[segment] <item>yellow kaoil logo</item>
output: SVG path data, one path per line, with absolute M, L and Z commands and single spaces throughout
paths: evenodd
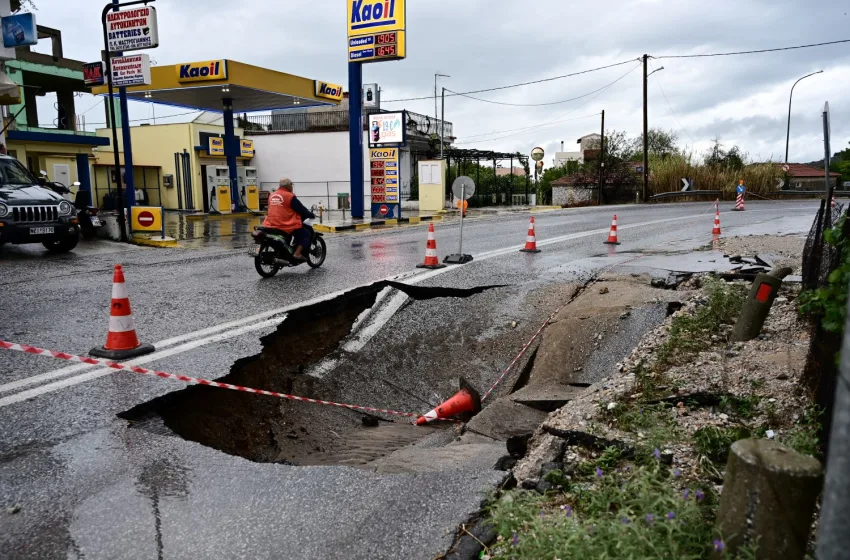
M 222 80 L 227 79 L 227 60 L 212 60 L 199 62 L 180 64 L 176 66 L 178 74 L 178 82 L 188 82 L 201 81 Z
M 392 159 L 396 158 L 397 154 L 397 149 L 370 149 L 370 157 L 373 159 Z
M 315 82 L 315 93 L 316 97 L 326 98 L 338 101 L 342 99 L 343 95 L 343 86 L 338 85 L 317 80 Z
M 348 33 L 349 37 L 366 34 L 400 30 L 405 29 L 405 0 L 348 0 L 347 4 L 348 10 Z

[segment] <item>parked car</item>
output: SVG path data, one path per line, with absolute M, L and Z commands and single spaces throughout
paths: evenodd
M 0 246 L 6 243 L 21 244 L 40 243 L 51 252 L 62 253 L 73 250 L 77 245 L 80 233 L 77 212 L 73 204 L 56 192 L 40 185 L 38 180 L 22 165 L 14 158 L 0 154 Z

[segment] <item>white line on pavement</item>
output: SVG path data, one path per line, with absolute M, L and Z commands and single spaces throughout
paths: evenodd
M 276 326 L 280 323 L 279 319 L 275 318 L 259 323 L 246 325 L 214 336 L 189 342 L 175 347 L 126 362 L 129 365 L 140 365 L 192 350 L 203 345 L 214 343 L 238 336 L 253 331 Z M 36 397 L 42 394 L 55 391 L 107 375 L 118 371 L 107 367 L 101 367 L 93 371 L 8 396 L 0 399 L 0 408 Z
M 197 339 L 192 342 L 166 350 L 163 350 L 127 363 L 134 364 L 146 363 L 188 351 L 204 345 L 252 331 L 262 327 L 250 323 L 285 313 L 294 309 L 311 305 L 335 298 L 357 287 L 356 286 L 328 294 L 205 329 L 182 335 L 156 343 L 155 346 L 160 347 L 176 344 L 183 341 Z M 0 408 L 49 392 L 54 391 L 106 375 L 115 370 L 107 368 L 79 375 L 0 399 Z M 64 368 L 26 378 L 0 386 L 0 393 L 94 367 L 79 365 Z M 452 266 L 420 273 L 405 272 L 385 279 L 395 281 L 404 280 L 409 284 L 417 284 L 430 278 L 458 269 Z M 571 240 L 608 233 L 609 227 L 587 231 L 559 236 L 537 241 L 538 246 L 545 246 Z M 625 230 L 704 217 L 703 213 L 631 224 L 619 225 L 618 230 Z M 517 251 L 525 245 L 519 244 L 474 255 L 474 259 L 479 262 Z M 359 341 L 358 346 L 362 347 L 391 318 L 390 314 L 380 314 L 383 322 L 371 324 L 365 340 Z M 812 210 L 808 207 L 793 207 L 782 210 Z M 773 210 L 752 210 L 747 213 L 776 212 Z M 227 331 L 214 336 L 205 336 L 223 330 Z M 280 321 L 277 318 L 269 322 Z

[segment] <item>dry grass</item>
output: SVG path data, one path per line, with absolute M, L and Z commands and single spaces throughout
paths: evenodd
M 742 170 L 719 167 L 710 167 L 698 162 L 692 153 L 688 155 L 674 155 L 663 158 L 653 158 L 650 162 L 650 194 L 678 191 L 682 188 L 681 178 L 693 178 L 695 190 L 722 190 L 725 197 L 734 196 L 739 179 L 743 179 L 749 193 L 765 196 L 777 190 L 777 179 L 782 176 L 781 168 L 771 162 L 746 165 Z

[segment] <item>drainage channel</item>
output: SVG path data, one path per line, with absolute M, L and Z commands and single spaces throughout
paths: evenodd
M 172 433 L 188 440 L 254 461 L 307 465 L 338 464 L 361 466 L 445 428 L 446 425 L 415 426 L 407 420 L 390 419 L 379 415 L 202 386 L 192 386 L 141 404 L 119 415 L 134 427 L 160 433 Z M 484 286 L 467 289 L 414 286 L 388 281 L 383 281 L 347 292 L 331 300 L 293 310 L 274 332 L 261 338 L 262 350 L 259 354 L 238 360 L 231 366 L 230 373 L 216 381 L 283 393 L 400 410 L 410 407 L 411 397 L 423 403 L 428 402 L 386 379 L 387 392 L 374 396 L 375 402 L 361 403 L 346 383 L 338 382 L 329 374 L 345 357 L 347 351 L 358 351 L 404 303 L 407 299 L 466 298 L 500 286 Z M 426 404 L 416 405 L 425 411 Z

